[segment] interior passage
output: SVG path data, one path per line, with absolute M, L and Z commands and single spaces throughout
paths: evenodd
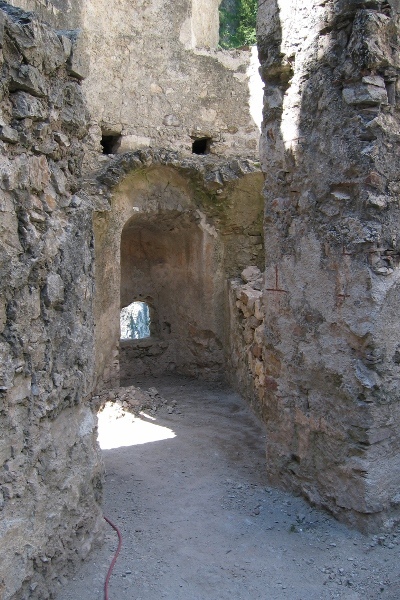
M 100 415 L 100 437 L 106 468 L 104 512 L 122 531 L 123 546 L 110 583 L 110 599 L 114 600 L 230 600 L 234 598 L 248 600 L 329 600 L 336 597 L 354 599 L 393 598 L 396 582 L 385 561 L 390 550 L 382 545 L 367 548 L 375 569 L 364 570 L 366 538 L 306 505 L 303 500 L 270 488 L 265 479 L 265 432 L 245 403 L 233 392 L 220 386 L 188 379 L 164 378 L 140 382 L 141 391 L 148 390 L 153 399 L 150 405 L 134 416 L 128 408 L 112 402 Z M 117 544 L 116 533 L 111 528 L 106 530 L 108 543 L 90 559 L 57 600 L 97 600 L 102 597 L 104 578 Z M 384 580 L 392 583 L 381 592 L 379 582 Z M 337 595 L 343 589 L 347 595 Z

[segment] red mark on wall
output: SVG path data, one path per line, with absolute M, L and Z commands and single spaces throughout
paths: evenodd
M 278 266 L 275 266 L 275 288 L 266 288 L 265 292 L 266 291 L 271 292 L 288 293 L 288 291 L 279 288 L 279 279 Z

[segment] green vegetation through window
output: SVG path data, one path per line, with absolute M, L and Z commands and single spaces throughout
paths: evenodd
M 222 0 L 219 10 L 220 12 L 220 46 L 227 49 L 256 44 L 256 23 L 258 0 Z

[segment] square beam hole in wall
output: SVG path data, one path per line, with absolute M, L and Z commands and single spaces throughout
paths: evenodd
M 117 153 L 118 148 L 120 144 L 121 136 L 118 134 L 103 134 L 100 142 L 103 149 L 103 154 L 108 155 Z
M 204 155 L 209 153 L 212 140 L 212 138 L 207 137 L 203 137 L 201 138 L 195 139 L 192 144 L 192 153 L 199 155 Z

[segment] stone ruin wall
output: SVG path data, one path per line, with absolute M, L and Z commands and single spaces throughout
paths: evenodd
M 1 599 L 45 599 L 70 571 L 71 566 L 85 557 L 101 534 L 101 465 L 96 440 L 96 419 L 89 402 L 94 378 L 93 315 L 93 240 L 91 208 L 79 190 L 80 168 L 89 119 L 79 83 L 68 66 L 72 43 L 35 19 L 0 2 L 0 36 L 2 75 L 0 110 L 0 232 L 1 239 L 0 268 L 0 545 L 1 549 L 0 594 Z
M 244 269 L 239 277 L 232 278 L 229 282 L 228 298 L 229 310 L 229 333 L 228 378 L 230 382 L 249 402 L 257 414 L 262 417 L 262 407 L 266 386 L 268 382 L 264 361 L 270 358 L 264 351 L 265 312 L 263 302 L 264 276 L 260 269 L 255 265 L 255 261 L 251 261 L 251 265 Z
M 97 372 L 104 373 L 103 385 L 117 381 L 120 372 L 121 380 L 128 381 L 138 375 L 158 375 L 164 371 L 211 379 L 223 379 L 230 339 L 227 279 L 238 275 L 250 262 L 264 268 L 262 236 L 263 177 L 257 164 L 249 160 L 228 160 L 214 157 L 184 156 L 174 152 L 146 150 L 129 153 L 117 158 L 96 176 L 105 205 L 95 215 L 96 278 L 97 290 L 95 303 Z M 153 310 L 152 334 L 150 339 L 119 341 L 119 308 L 137 300 L 147 301 Z
M 170 0 L 135 0 L 117 0 L 110 12 L 108 0 L 65 3 L 65 0 L 22 0 L 26 9 L 37 10 L 57 28 L 78 30 L 76 52 L 79 57 L 81 71 L 85 78 L 83 88 L 91 117 L 91 135 L 93 146 L 101 152 L 100 140 L 102 135 L 114 135 L 117 141 L 113 152 L 118 153 L 151 147 L 190 153 L 194 138 L 211 138 L 210 150 L 213 154 L 257 158 L 261 116 L 261 105 L 257 107 L 257 89 L 261 93 L 261 81 L 257 78 L 257 55 L 250 50 L 225 51 L 216 49 L 218 41 L 218 12 L 219 0 L 185 0 L 177 3 Z M 95 170 L 97 166 L 95 157 L 87 166 Z M 12 0 L 12 4 L 21 5 L 21 0 Z M 250 81 L 253 91 L 250 95 Z
M 232 155 L 255 158 L 258 154 L 259 130 L 249 112 L 249 79 L 252 55 L 250 51 L 227 52 L 214 49 L 217 41 L 218 15 L 218 0 L 200 1 L 187 0 L 178 3 L 171 0 L 157 0 L 132 4 L 129 0 L 118 2 L 110 16 L 107 0 L 98 0 L 88 6 L 82 17 L 82 29 L 87 38 L 85 45 L 89 59 L 89 72 L 84 87 L 93 122 L 92 135 L 97 141 L 102 133 L 122 134 L 120 145 L 115 151 L 121 152 L 150 147 L 161 148 L 190 153 L 193 139 L 205 137 L 212 139 L 210 151 L 218 155 Z M 200 4 L 202 12 L 208 10 L 209 20 L 208 26 L 201 32 L 199 13 Z
M 4 598 L 45 598 L 73 562 L 85 556 L 100 532 L 101 469 L 95 441 L 95 421 L 89 400 L 95 387 L 117 378 L 120 265 L 93 248 L 119 252 L 121 233 L 142 190 L 136 171 L 149 183 L 153 168 L 168 183 L 182 179 L 164 205 L 166 228 L 172 215 L 205 228 L 204 241 L 214 226 L 219 238 L 215 248 L 224 288 L 218 291 L 231 313 L 212 313 L 214 334 L 222 339 L 230 380 L 253 404 L 268 426 L 267 455 L 270 481 L 306 495 L 315 504 L 365 530 L 391 526 L 398 518 L 398 382 L 400 358 L 397 290 L 399 245 L 396 223 L 399 190 L 397 156 L 398 129 L 397 94 L 398 19 L 395 4 L 314 0 L 306 6 L 293 1 L 267 0 L 260 6 L 259 47 L 266 90 L 261 155 L 265 179 L 265 273 L 260 225 L 260 175 L 255 164 L 249 171 L 231 155 L 255 156 L 257 129 L 248 112 L 248 52 L 227 53 L 197 47 L 215 44 L 212 21 L 202 30 L 197 19 L 198 2 L 172 12 L 165 2 L 154 2 L 151 9 L 138 2 L 134 23 L 120 17 L 127 4 L 118 3 L 114 16 L 127 26 L 117 32 L 100 18 L 102 3 L 70 4 L 26 0 L 24 8 L 37 8 L 59 29 L 81 28 L 81 34 L 56 35 L 51 29 L 0 4 L 7 16 L 0 21 L 5 80 L 0 127 L 3 259 L 1 264 L 4 305 L 0 305 L 2 430 L 2 546 L 9 549 L 0 578 Z M 192 136 L 212 136 L 212 151 L 227 155 L 220 164 L 189 156 Z M 157 186 L 144 190 L 138 225 L 154 225 L 159 207 Z M 99 156 L 101 133 L 124 135 L 119 151 L 156 146 L 119 157 Z M 160 54 L 160 13 L 170 15 L 161 39 L 171 39 Z M 118 216 L 118 200 L 127 208 L 121 221 Z M 94 279 L 106 284 L 93 296 Z M 126 60 L 116 69 L 111 56 Z M 80 166 L 87 176 L 82 190 Z M 106 323 L 114 323 L 109 337 Z
M 164 147 L 190 156 L 193 139 L 204 136 L 212 138 L 210 153 L 228 157 L 248 157 L 258 160 L 259 124 L 261 117 L 259 102 L 261 81 L 258 75 L 254 51 L 223 51 L 215 49 L 218 41 L 218 0 L 186 1 L 173 6 L 167 1 L 128 3 L 124 0 L 116 3 L 111 14 L 104 0 L 84 3 L 59 0 L 11 0 L 24 8 L 37 11 L 55 27 L 73 31 L 74 43 L 72 60 L 75 73 L 83 79 L 82 88 L 90 112 L 90 134 L 87 139 L 84 167 L 89 189 L 99 168 L 112 168 L 114 157 L 101 155 L 100 139 L 102 135 L 122 136 L 112 151 L 118 153 L 149 147 L 156 149 Z M 111 385 L 118 379 L 119 352 L 114 323 L 117 314 L 111 296 L 108 304 L 100 296 L 101 320 L 113 333 L 107 338 L 101 326 L 96 329 L 96 339 L 107 339 L 106 345 L 96 342 L 97 383 Z M 254 194 L 258 224 L 243 235 L 239 224 L 236 239 L 232 231 L 223 234 L 228 252 L 238 244 L 244 244 L 240 265 L 247 266 L 242 257 L 249 256 L 250 262 L 262 266 L 263 260 L 248 253 L 248 244 L 258 246 L 256 255 L 263 252 L 260 226 L 260 189 Z M 91 193 L 100 210 L 106 210 L 95 186 Z M 120 242 L 117 235 L 113 243 L 114 252 L 118 257 Z M 229 274 L 237 276 L 241 269 L 237 267 Z M 247 199 L 243 204 L 248 208 L 250 204 Z M 235 196 L 232 203 L 240 204 Z M 222 179 L 216 186 L 223 185 Z
M 316 1 L 305 3 L 268 0 L 259 7 L 259 47 L 263 77 L 266 84 L 261 156 L 266 179 L 265 210 L 266 265 L 264 294 L 265 323 L 263 347 L 266 381 L 262 412 L 268 428 L 267 458 L 270 480 L 305 494 L 313 503 L 327 507 L 334 514 L 364 529 L 391 526 L 399 517 L 399 350 L 399 200 L 399 111 L 398 107 L 399 39 L 399 16 L 394 2 L 354 1 Z

